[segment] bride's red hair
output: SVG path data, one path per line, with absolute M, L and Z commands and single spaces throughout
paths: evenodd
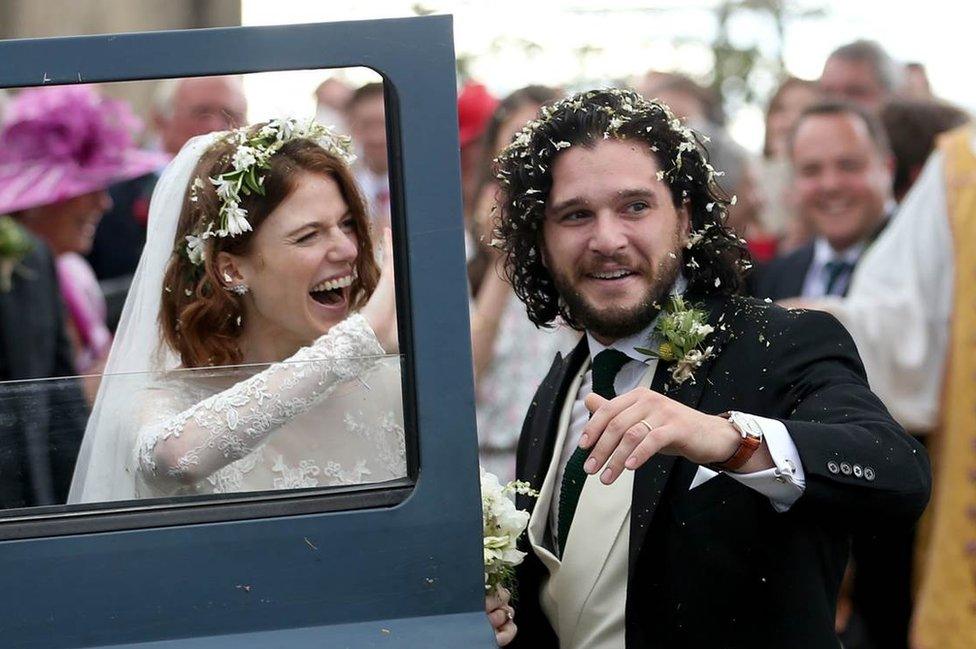
M 246 254 L 255 234 L 267 217 L 295 189 L 295 180 L 304 172 L 327 175 L 337 183 L 354 219 L 359 251 L 356 263 L 358 278 L 352 286 L 351 309 L 361 308 L 375 288 L 380 273 L 374 259 L 369 223 L 365 203 L 346 164 L 310 140 L 299 139 L 289 142 L 270 158 L 270 169 L 264 170 L 264 196 L 253 194 L 242 197 L 241 207 L 245 209 L 252 231 L 232 237 L 214 237 L 206 241 L 203 266 L 192 265 L 185 251 L 186 236 L 200 232 L 201 225 L 216 218 L 221 204 L 209 179 L 232 170 L 231 159 L 236 146 L 228 140 L 221 140 L 202 156 L 195 169 L 185 196 L 172 254 L 165 273 L 159 319 L 164 342 L 180 356 L 183 366 L 188 368 L 239 364 L 243 356 L 238 342 L 242 329 L 238 323 L 244 312 L 243 298 L 227 291 L 217 272 L 216 255 L 222 251 L 237 255 Z M 192 201 L 190 188 L 196 178 L 202 179 L 204 187 L 196 191 Z M 264 124 L 257 124 L 250 131 L 255 132 Z

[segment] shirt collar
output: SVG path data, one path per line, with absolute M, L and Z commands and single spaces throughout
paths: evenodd
M 841 251 L 835 250 L 824 237 L 817 237 L 814 242 L 814 264 L 820 266 L 824 265 L 832 260 L 843 261 L 855 264 L 866 246 L 866 242 L 862 241 L 847 248 Z
M 644 329 L 630 336 L 615 341 L 609 345 L 605 345 L 596 340 L 589 331 L 586 332 L 587 342 L 591 360 L 600 352 L 608 349 L 614 349 L 641 363 L 646 363 L 651 357 L 636 350 L 635 347 L 649 347 L 653 331 L 659 317 L 660 312 Z M 680 272 L 668 295 L 679 295 L 684 293 L 687 287 L 687 281 Z

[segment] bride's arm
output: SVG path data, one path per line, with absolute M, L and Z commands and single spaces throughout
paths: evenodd
M 146 481 L 166 491 L 201 480 L 223 467 L 247 455 L 275 429 L 329 395 L 338 385 L 362 375 L 376 364 L 385 353 L 366 318 L 357 313 L 333 327 L 310 346 L 303 348 L 286 361 L 275 364 L 254 376 L 210 397 L 156 425 L 142 427 L 139 433 L 136 449 L 138 470 Z

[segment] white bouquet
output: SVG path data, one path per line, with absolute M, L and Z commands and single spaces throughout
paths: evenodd
M 527 482 L 513 481 L 503 486 L 494 474 L 480 469 L 483 518 L 483 536 L 485 588 L 490 593 L 501 586 L 510 585 L 515 566 L 521 563 L 526 553 L 517 550 L 517 540 L 526 529 L 530 516 L 528 512 L 516 509 L 512 496 L 516 493 L 533 496 L 539 495 Z

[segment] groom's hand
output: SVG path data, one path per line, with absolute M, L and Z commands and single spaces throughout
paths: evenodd
M 517 632 L 517 628 L 514 622 L 514 610 L 510 604 L 510 591 L 500 586 L 497 590 L 486 596 L 486 612 L 494 630 L 498 646 L 503 647 L 509 644 L 514 638 Z
M 742 437 L 726 418 L 702 413 L 654 391 L 641 387 L 609 400 L 594 393 L 588 394 L 584 401 L 592 416 L 581 434 L 580 447 L 592 450 L 583 466 L 588 475 L 600 472 L 600 481 L 610 485 L 626 469 L 636 470 L 657 453 L 680 456 L 701 465 L 726 461 L 736 452 Z M 774 466 L 765 443 L 739 471 L 747 473 Z

